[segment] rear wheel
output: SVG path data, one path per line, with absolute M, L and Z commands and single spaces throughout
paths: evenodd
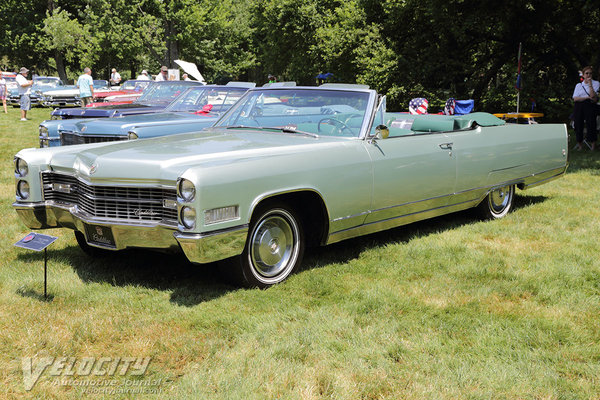
M 515 185 L 509 185 L 502 187 L 491 190 L 484 200 L 480 204 L 478 207 L 478 211 L 483 218 L 490 219 L 496 219 L 504 217 L 512 208 L 515 189 Z
M 286 205 L 281 204 L 262 208 L 256 212 L 257 217 L 253 218 L 244 251 L 241 256 L 237 257 L 235 263 L 231 266 L 234 279 L 242 286 L 266 288 L 283 281 L 299 266 L 302 260 L 304 251 L 304 235 L 300 219 L 292 209 Z

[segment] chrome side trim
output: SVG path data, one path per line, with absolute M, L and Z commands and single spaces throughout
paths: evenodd
M 389 229 L 419 221 L 450 213 L 467 209 L 476 206 L 481 199 L 476 199 L 455 204 L 422 211 L 374 222 L 367 224 L 329 234 L 325 244 L 330 244 L 351 238 Z
M 369 216 L 375 216 L 379 213 L 384 218 L 353 227 L 329 233 L 325 244 L 330 244 L 354 237 L 392 228 L 418 221 L 474 207 L 478 205 L 492 189 L 509 185 L 516 185 L 522 190 L 539 185 L 560 177 L 566 172 L 567 166 L 561 167 L 494 184 L 466 190 L 447 195 L 386 207 L 368 212 Z M 419 211 L 419 205 L 424 205 L 429 202 L 433 203 L 444 198 L 450 198 L 455 201 L 449 205 L 428 207 Z M 337 218 L 335 222 L 351 218 L 356 216 Z M 392 210 L 399 210 L 395 213 L 388 213 Z

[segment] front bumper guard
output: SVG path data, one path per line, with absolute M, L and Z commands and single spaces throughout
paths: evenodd
M 128 248 L 143 248 L 182 251 L 191 262 L 204 264 L 221 260 L 241 254 L 244 248 L 248 231 L 248 224 L 228 229 L 206 233 L 186 233 L 178 231 L 172 226 L 152 222 L 143 222 L 129 223 L 123 220 L 111 221 L 87 216 L 78 212 L 76 206 L 59 205 L 53 202 L 31 203 L 14 202 L 13 207 L 26 226 L 32 229 L 45 229 L 61 227 L 73 229 L 78 231 L 85 235 L 89 245 L 108 250 L 120 250 Z M 113 235 L 116 247 L 107 247 L 88 241 L 85 224 L 110 227 Z

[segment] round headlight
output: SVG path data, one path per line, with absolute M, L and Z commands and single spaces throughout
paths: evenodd
M 30 189 L 29 185 L 26 181 L 22 180 L 18 182 L 17 187 L 17 195 L 22 199 L 28 199 L 30 194 Z
M 45 126 L 40 125 L 39 128 L 39 134 L 40 138 L 47 138 L 48 136 L 48 128 Z
M 133 131 L 129 131 L 128 134 L 128 138 L 129 140 L 133 140 L 138 139 L 138 135 Z
M 180 218 L 182 223 L 185 228 L 189 229 L 193 229 L 195 226 L 196 216 L 196 212 L 194 208 L 186 206 L 183 206 L 180 213 Z
M 179 195 L 184 201 L 189 202 L 193 200 L 195 196 L 195 189 L 194 184 L 190 181 L 186 179 L 180 179 L 178 186 L 178 192 Z
M 15 172 L 18 176 L 23 177 L 27 176 L 28 172 L 28 165 L 23 159 L 17 158 L 15 160 Z

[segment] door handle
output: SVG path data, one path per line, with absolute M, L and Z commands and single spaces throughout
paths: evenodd
M 439 147 L 442 149 L 447 150 L 451 150 L 452 148 L 453 143 L 451 142 L 449 143 L 445 143 L 439 144 Z

